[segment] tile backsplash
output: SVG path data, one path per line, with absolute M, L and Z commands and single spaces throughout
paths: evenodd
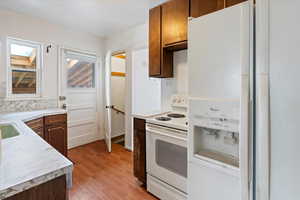
M 26 100 L 28 99 L 12 100 L 1 100 L 0 98 L 0 113 L 17 112 L 21 112 L 37 110 L 48 109 L 52 108 L 56 108 L 58 107 L 56 99 L 40 99 L 32 100 L 34 99 Z

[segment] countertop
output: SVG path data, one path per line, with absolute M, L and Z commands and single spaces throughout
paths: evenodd
M 163 111 L 157 110 L 159 111 L 154 111 L 142 112 L 134 114 L 132 114 L 132 118 L 133 117 L 141 119 L 145 119 L 145 120 L 149 118 L 153 118 L 152 117 L 166 113 L 168 113 Z
M 0 200 L 9 197 L 33 187 L 49 181 L 66 173 L 69 184 L 71 184 L 71 177 L 73 166 L 72 162 L 66 158 L 30 129 L 24 122 L 45 116 L 67 113 L 66 111 L 61 109 L 50 109 L 48 110 L 43 110 L 28 112 L 11 113 L 5 114 L 0 114 L 0 124 L 13 124 L 20 133 L 20 135 L 15 137 L 9 138 L 2 140 L 2 159 L 0 165 Z

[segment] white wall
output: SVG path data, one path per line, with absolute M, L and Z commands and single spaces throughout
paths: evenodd
M 111 93 L 111 97 L 112 105 L 113 105 L 118 109 L 122 111 L 125 111 L 125 96 L 126 92 L 125 89 L 125 85 L 126 77 L 111 76 L 111 86 L 112 90 Z M 112 137 L 114 137 L 119 136 L 125 134 L 125 116 L 121 113 L 119 113 L 114 110 L 112 110 Z M 124 72 L 125 74 L 126 68 L 125 64 L 125 59 L 117 58 L 113 56 L 111 59 L 111 68 L 112 72 Z
M 139 49 L 144 48 L 148 46 L 148 24 L 142 24 L 124 31 L 113 34 L 106 38 L 105 39 L 105 46 L 106 50 L 111 50 L 112 52 L 117 51 L 124 50 L 128 50 Z
M 162 92 L 161 90 L 162 96 L 162 100 L 161 98 L 162 104 L 162 110 L 165 111 L 169 111 L 171 108 L 171 104 L 170 99 L 173 94 L 184 94 L 184 95 L 188 93 L 188 75 L 187 54 L 187 50 L 184 50 L 180 51 L 174 52 L 174 61 L 173 65 L 174 69 L 174 77 L 169 79 L 162 79 Z
M 165 2 L 169 0 L 153 0 L 149 2 L 149 7 L 152 8 L 156 6 L 160 5 Z
M 300 75 L 300 41 L 299 37 L 300 33 L 300 28 L 299 24 L 300 14 L 299 10 L 300 4 L 300 0 L 270 0 L 270 7 L 270 81 L 270 107 L 271 120 L 270 124 L 271 134 L 271 161 L 270 194 L 271 200 L 280 200 L 284 199 L 293 200 L 300 200 L 300 194 L 299 188 L 300 184 L 300 161 L 299 157 L 300 147 L 299 143 L 300 139 L 299 122 L 300 105 L 299 107 L 300 97 L 299 93 L 300 89 L 299 73 Z
M 9 11 L 4 10 L 0 10 L 0 42 L 1 46 L 0 55 L 0 77 L 1 89 L 0 96 L 4 96 L 6 76 L 5 71 L 6 66 L 5 59 L 6 56 L 5 43 L 7 36 L 21 39 L 34 41 L 43 43 L 44 48 L 48 45 L 51 44 L 52 48 L 49 54 L 46 53 L 44 49 L 44 66 L 43 70 L 45 75 L 44 78 L 44 83 L 42 92 L 43 98 L 58 99 L 58 46 L 64 46 L 86 51 L 95 52 L 98 56 L 102 56 L 104 43 L 102 38 L 97 37 L 90 34 L 66 28 L 59 25 L 52 24 L 46 21 L 40 19 Z M 99 106 L 100 114 L 103 113 L 102 97 L 99 101 Z M 100 130 L 101 130 L 103 126 L 101 117 L 100 122 Z M 103 138 L 103 132 L 100 131 L 99 138 Z
M 149 78 L 149 58 L 148 49 L 142 49 L 133 52 L 132 57 L 132 87 L 132 114 L 143 114 L 160 112 L 161 108 L 161 80 L 156 78 Z

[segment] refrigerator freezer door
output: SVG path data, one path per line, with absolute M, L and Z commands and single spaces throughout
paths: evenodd
M 241 73 L 248 70 L 242 68 L 243 64 L 249 59 L 249 29 L 244 27 L 249 26 L 249 19 L 247 22 L 247 13 L 249 13 L 249 3 L 243 3 L 208 15 L 193 19 L 189 23 L 189 42 L 188 55 L 189 77 L 189 97 L 214 98 L 220 98 L 239 99 L 240 97 Z
M 203 165 L 193 164 L 195 163 L 189 163 L 189 172 L 191 181 L 195 183 L 192 185 L 193 189 L 188 191 L 188 199 L 191 200 L 234 200 L 241 199 L 239 195 L 240 188 L 239 181 L 239 177 L 229 175 L 213 168 L 208 167 Z
M 250 52 L 250 3 L 246 2 L 205 16 L 190 20 L 189 25 L 189 45 L 188 54 L 189 76 L 189 96 L 190 100 L 196 98 L 229 100 L 236 99 L 240 99 L 240 110 L 239 117 L 240 125 L 239 129 L 240 133 L 240 173 L 238 178 L 226 175 L 219 171 L 201 167 L 189 163 L 189 177 L 194 177 L 197 173 L 202 175 L 203 170 L 209 171 L 211 179 L 205 179 L 201 178 L 197 179 L 192 178 L 188 180 L 188 192 L 190 200 L 202 199 L 207 200 L 227 199 L 234 200 L 247 200 L 249 196 L 249 174 L 248 163 L 249 157 L 248 153 L 249 132 L 248 134 L 249 98 L 249 74 Z M 199 197 L 193 196 L 199 188 L 197 185 L 204 185 L 211 188 L 212 193 L 203 193 L 199 192 Z M 225 185 L 231 185 L 227 190 L 223 190 Z M 190 112 L 194 110 L 193 106 L 189 105 Z M 189 146 L 189 153 L 193 147 Z M 193 144 L 191 140 L 188 144 Z M 191 125 L 188 130 L 191 131 Z M 218 195 L 214 194 L 218 191 Z M 193 140 L 193 137 L 188 138 Z

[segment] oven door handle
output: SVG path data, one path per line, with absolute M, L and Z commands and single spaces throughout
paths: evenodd
M 147 127 L 146 131 L 154 134 L 163 136 L 168 137 L 175 139 L 185 141 L 183 142 L 187 142 L 187 138 L 178 136 L 171 134 L 170 134 L 163 132 L 165 130 L 161 129 L 163 131 L 158 131 L 154 129 Z M 180 132 L 179 130 L 178 132 Z

